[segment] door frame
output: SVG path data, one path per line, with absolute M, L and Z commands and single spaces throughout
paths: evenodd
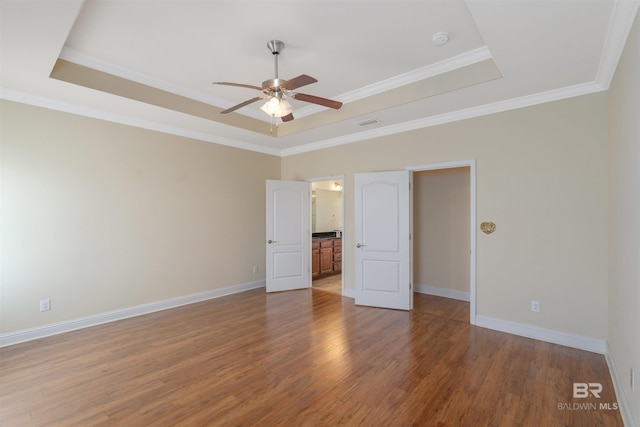
M 476 241 L 477 237 L 476 226 L 476 159 L 468 160 L 429 164 L 406 167 L 405 170 L 416 172 L 432 170 L 439 170 L 464 167 L 469 167 L 470 183 L 470 206 L 470 234 L 469 238 L 470 242 L 470 258 L 469 262 L 470 276 L 469 290 L 470 304 L 470 324 L 476 325 Z
M 330 176 L 309 178 L 304 181 L 311 183 L 316 182 L 336 180 L 341 180 L 342 182 L 341 208 L 342 222 L 341 232 L 342 236 L 342 265 L 343 267 L 341 271 L 341 292 L 342 296 L 346 296 L 345 293 L 345 287 L 344 274 L 345 270 L 344 265 L 345 265 L 344 258 L 344 241 L 345 213 L 345 175 L 334 175 Z M 310 216 L 311 214 L 311 191 L 310 193 L 309 199 L 310 209 Z M 310 226 L 310 234 L 309 238 L 311 244 L 312 240 L 312 231 Z M 313 277 L 310 277 L 310 287 L 313 287 Z M 312 261 L 310 258 L 310 267 Z

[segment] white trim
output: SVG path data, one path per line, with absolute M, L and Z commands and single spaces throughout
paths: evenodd
M 454 111 L 401 123 L 328 139 L 282 150 L 279 154 L 283 157 L 351 143 L 415 130 L 483 116 L 517 109 L 560 100 L 589 94 L 606 90 L 596 82 L 588 82 L 567 87 L 505 100 L 483 105 Z
M 487 46 L 478 48 L 421 68 L 389 78 L 341 95 L 334 98 L 347 103 L 352 102 L 428 78 L 493 58 Z M 167 82 L 91 56 L 65 46 L 58 58 L 86 67 L 175 94 L 223 108 L 228 108 L 235 104 L 222 98 L 204 95 L 200 92 Z M 254 109 L 243 109 L 237 113 L 269 123 L 269 119 L 261 111 Z M 301 118 L 323 110 L 323 107 L 310 105 L 296 110 L 296 117 Z
M 348 288 L 344 287 L 343 290 L 343 297 L 347 297 L 353 299 L 355 299 L 355 289 Z
M 415 171 L 438 170 L 455 168 L 468 167 L 475 166 L 475 160 L 465 160 L 461 161 L 455 161 L 440 163 L 421 165 L 406 167 L 405 170 Z
M 438 287 L 433 286 L 416 284 L 414 287 L 415 292 L 447 298 L 470 302 L 470 292 L 461 291 Z
M 585 95 L 602 91 L 607 89 L 595 81 L 539 93 L 449 112 L 441 114 L 328 139 L 286 149 L 271 148 L 215 135 L 172 126 L 161 123 L 133 118 L 100 110 L 93 109 L 6 88 L 0 88 L 0 99 L 4 99 L 103 120 L 195 139 L 276 156 L 284 157 L 352 143 L 440 125 L 560 100 Z
M 155 312 L 193 303 L 208 300 L 265 286 L 265 281 L 261 280 L 203 292 L 145 304 L 98 314 L 76 319 L 46 325 L 3 334 L 0 335 L 0 347 L 2 347 L 72 331 L 111 322 Z
M 606 350 L 606 341 L 604 340 L 563 332 L 557 331 L 520 323 L 477 315 L 476 318 L 476 325 L 481 327 L 548 342 L 597 353 L 601 354 L 605 354 Z
M 477 298 L 476 279 L 477 272 L 476 263 L 476 243 L 477 239 L 476 220 L 477 215 L 476 200 L 477 196 L 476 173 L 476 159 L 465 160 L 414 166 L 404 168 L 412 172 L 428 170 L 436 170 L 463 167 L 469 167 L 470 184 L 470 233 L 469 237 L 470 241 L 470 257 L 469 266 L 470 280 L 469 289 L 470 315 L 470 324 L 476 325 L 477 312 L 476 305 Z
M 276 156 L 280 156 L 280 150 L 211 134 L 173 126 L 162 123 L 140 119 L 86 107 L 83 107 L 62 101 L 4 88 L 0 88 L 0 99 L 3 99 L 35 106 L 97 119 L 174 135 L 190 138 L 198 140 Z
M 493 58 L 487 45 L 482 47 L 468 51 L 447 59 L 389 78 L 341 95 L 339 98 L 345 102 L 351 102 L 375 95 L 442 74 L 449 72 Z
M 116 114 L 91 109 L 0 87 L 0 98 L 53 109 L 57 109 L 71 113 L 192 138 L 215 143 L 283 157 L 356 142 L 483 116 L 607 90 L 610 84 L 640 4 L 638 0 L 628 1 L 616 0 L 614 4 L 597 72 L 594 81 L 574 85 L 488 104 L 459 110 L 415 120 L 324 140 L 286 149 L 269 148 L 262 146 L 179 128 L 166 126 L 165 124 L 135 119 Z M 487 47 L 482 47 L 442 62 L 416 71 L 420 73 L 435 72 L 434 69 L 445 69 L 449 67 L 469 65 L 491 55 Z M 82 57 L 87 60 L 92 59 L 76 52 L 70 52 L 66 47 L 61 56 L 82 66 Z M 378 84 L 382 87 L 390 82 L 384 81 L 360 90 L 373 91 Z M 102 71 L 115 72 L 110 70 L 107 63 L 99 64 Z M 358 96 L 357 91 L 342 95 L 346 99 Z M 145 83 L 160 88 L 165 87 L 159 81 Z M 408 77 L 401 75 L 388 80 L 405 79 Z M 175 87 L 166 89 L 171 92 L 178 93 Z M 121 75 L 127 70 L 123 69 L 116 75 Z M 219 101 L 207 98 L 210 103 Z M 92 63 L 92 67 L 97 68 L 98 64 Z M 304 113 L 308 106 L 300 110 Z M 129 78 L 136 81 L 140 76 L 136 78 Z M 265 119 L 258 114 L 256 117 Z
M 426 79 L 449 72 L 493 58 L 492 54 L 487 46 L 482 47 L 471 50 L 433 64 L 404 73 L 340 95 L 333 98 L 341 101 L 346 104 L 391 90 Z M 301 118 L 321 111 L 325 108 L 315 105 L 309 105 L 296 110 L 296 117 Z
M 620 381 L 620 375 L 618 375 L 618 370 L 614 359 L 610 352 L 609 343 L 607 343 L 607 350 L 604 357 L 607 362 L 607 366 L 609 369 L 609 373 L 611 376 L 611 381 L 613 384 L 613 389 L 616 394 L 616 399 L 618 402 L 618 408 L 622 417 L 622 423 L 626 426 L 632 427 L 638 425 L 633 418 L 633 413 L 624 393 L 624 387 L 622 381 Z
M 624 426 L 630 427 L 634 427 L 638 425 L 635 421 L 629 404 L 624 393 L 624 387 L 617 370 L 614 359 L 610 352 L 610 348 L 607 341 L 606 346 L 605 359 L 608 366 L 620 412 Z
M 611 15 L 595 81 L 604 88 L 608 89 L 615 73 L 618 63 L 623 51 L 640 5 L 640 1 L 625 1 L 619 0 L 613 2 L 613 10 Z
M 562 88 L 451 112 L 412 121 L 320 141 L 282 150 L 244 143 L 184 129 L 170 128 L 163 124 L 139 120 L 48 99 L 45 106 L 41 102 L 34 102 L 35 98 L 46 99 L 0 87 L 0 98 L 55 109 L 72 113 L 187 137 L 283 157 L 350 143 L 409 131 L 530 106 L 607 90 L 614 74 L 622 51 L 640 4 L 637 0 L 631 1 L 616 0 L 614 4 L 608 30 L 595 80 Z M 467 65 L 492 56 L 486 46 L 414 72 L 425 75 L 451 67 Z M 129 76 L 125 68 L 114 70 L 117 66 L 92 58 L 64 47 L 60 57 L 81 65 L 84 61 L 92 67 L 137 81 L 146 76 Z M 183 93 L 180 88 L 164 86 L 163 81 L 148 81 L 143 79 L 146 84 L 174 93 Z M 375 91 L 375 87 L 387 87 L 389 81 L 384 81 L 360 90 Z M 346 99 L 357 99 L 358 91 L 342 95 Z M 408 79 L 405 75 L 393 77 L 390 81 Z M 218 103 L 217 99 L 207 98 L 208 102 Z M 188 97 L 196 99 L 194 94 L 190 92 Z M 258 118 L 265 119 L 258 114 Z
M 344 175 L 330 175 L 332 176 L 318 177 L 310 178 L 306 179 L 306 181 L 311 182 L 330 181 L 331 180 L 344 179 Z
M 636 0 L 629 1 L 615 0 L 598 69 L 594 80 L 592 81 L 510 99 L 497 102 L 441 114 L 394 125 L 372 129 L 367 131 L 329 139 L 282 150 L 280 154 L 283 157 L 365 140 L 453 122 L 526 107 L 599 92 L 608 89 L 616 69 L 627 39 L 640 5 L 640 1 Z

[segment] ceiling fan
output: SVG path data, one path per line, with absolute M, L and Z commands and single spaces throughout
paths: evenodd
M 213 84 L 241 87 L 255 89 L 261 91 L 263 95 L 255 97 L 222 111 L 221 114 L 227 114 L 248 105 L 263 99 L 269 99 L 260 109 L 270 116 L 281 118 L 283 122 L 290 121 L 294 119 L 292 112 L 293 106 L 286 100 L 289 98 L 311 103 L 339 110 L 342 106 L 342 102 L 307 94 L 295 92 L 294 90 L 306 85 L 317 82 L 316 78 L 303 74 L 289 80 L 279 79 L 278 74 L 278 56 L 285 46 L 283 42 L 278 40 L 272 40 L 267 43 L 267 47 L 271 52 L 274 57 L 275 67 L 275 78 L 263 81 L 261 87 L 252 85 L 228 82 L 213 82 Z

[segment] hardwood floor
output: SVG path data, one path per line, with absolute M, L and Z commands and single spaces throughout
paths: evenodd
M 425 425 L 434 426 L 623 426 L 618 411 L 601 409 L 600 403 L 616 403 L 604 356 L 468 325 L 468 303 L 415 294 L 415 310 L 408 312 L 355 306 L 353 300 L 315 289 L 268 294 L 259 289 L 0 349 L 0 425 L 7 426 L 37 425 L 66 426 L 332 426 L 336 425 L 393 426 Z M 572 399 L 573 382 L 602 382 L 601 398 Z
M 317 289 L 324 290 L 335 294 L 342 295 L 342 274 L 336 274 L 325 278 L 317 279 L 312 281 L 312 288 Z

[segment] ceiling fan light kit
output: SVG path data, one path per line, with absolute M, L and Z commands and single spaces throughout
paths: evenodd
M 273 97 L 267 101 L 260 109 L 261 110 L 270 116 L 274 117 L 279 118 L 286 116 L 292 112 L 293 108 L 291 104 L 285 100 L 282 100 L 276 97 Z
M 289 80 L 279 79 L 278 74 L 278 56 L 285 46 L 283 42 L 279 40 L 271 40 L 267 43 L 267 47 L 271 52 L 274 57 L 274 70 L 275 78 L 263 81 L 261 87 L 245 84 L 226 82 L 213 82 L 213 84 L 242 87 L 261 91 L 263 95 L 248 100 L 222 111 L 221 114 L 228 114 L 238 109 L 263 99 L 269 99 L 260 109 L 272 118 L 280 118 L 284 122 L 290 121 L 294 119 L 292 112 L 293 106 L 288 102 L 286 98 L 294 99 L 319 105 L 334 109 L 339 109 L 343 106 L 341 102 L 312 95 L 294 92 L 295 89 L 318 81 L 314 78 L 304 74 Z

